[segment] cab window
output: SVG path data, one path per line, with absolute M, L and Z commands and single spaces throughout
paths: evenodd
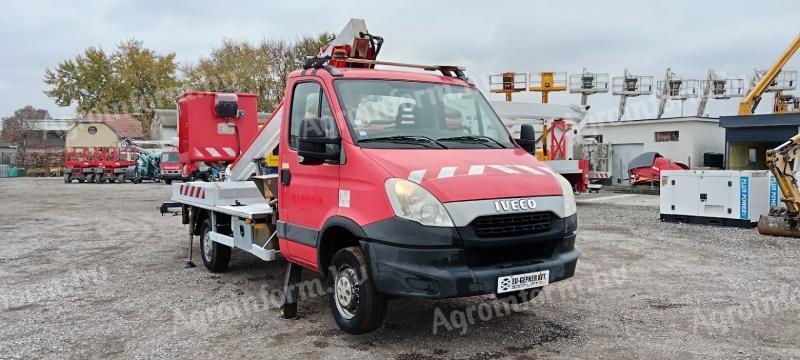
M 324 92 L 319 84 L 314 82 L 305 82 L 296 85 L 292 97 L 292 102 L 290 124 L 289 144 L 291 149 L 297 149 L 297 142 L 300 131 L 300 126 L 302 119 L 307 118 L 318 117 L 329 121 L 333 125 L 333 118 L 331 110 Z

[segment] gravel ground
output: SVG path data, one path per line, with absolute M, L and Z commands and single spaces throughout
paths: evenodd
M 155 207 L 169 197 L 169 187 L 160 184 L 66 185 L 58 179 L 0 179 L 0 280 L 0 358 L 207 358 L 398 359 L 667 358 L 800 358 L 800 280 L 797 275 L 800 246 L 797 239 L 763 237 L 751 230 L 659 223 L 656 196 L 604 194 L 580 195 L 578 248 L 583 252 L 574 278 L 550 286 L 528 307 L 509 309 L 487 296 L 443 301 L 401 299 L 391 302 L 384 328 L 361 337 L 342 334 L 333 322 L 325 298 L 311 297 L 301 300 L 299 320 L 282 320 L 273 293 L 280 288 L 283 263 L 262 263 L 246 253 L 234 252 L 228 273 L 212 275 L 203 268 L 182 269 L 188 234 L 177 217 L 159 216 Z M 194 261 L 202 265 L 196 250 Z

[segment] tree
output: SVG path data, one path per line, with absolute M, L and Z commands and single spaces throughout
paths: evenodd
M 214 50 L 208 58 L 202 58 L 195 64 L 183 66 L 181 70 L 185 86 L 197 90 L 237 92 L 250 92 L 259 95 L 259 111 L 272 111 L 278 104 L 282 98 L 288 75 L 291 71 L 300 68 L 307 57 L 316 55 L 322 46 L 330 42 L 335 36 L 329 33 L 322 33 L 312 36 L 305 36 L 293 42 L 282 40 L 263 40 L 256 45 L 245 42 L 227 40 L 223 42 L 222 46 Z
M 154 109 L 161 107 L 173 107 L 174 99 L 178 92 L 178 82 L 176 78 L 177 67 L 174 53 L 162 55 L 144 47 L 142 41 L 130 40 L 120 43 L 112 54 L 106 54 L 101 48 L 91 47 L 73 59 L 62 62 L 54 69 L 45 70 L 44 82 L 51 88 L 44 92 L 60 106 L 76 105 L 79 115 L 93 112 L 108 113 L 128 113 L 137 115 L 142 119 L 150 119 Z
M 36 130 L 35 122 L 29 120 L 51 119 L 49 112 L 47 110 L 37 109 L 29 105 L 15 111 L 13 116 L 2 118 L 3 127 L 0 133 L 0 140 L 17 146 L 16 164 L 26 164 L 27 148 L 31 145 L 37 145 L 30 142 L 38 140 L 31 136 L 31 132 Z

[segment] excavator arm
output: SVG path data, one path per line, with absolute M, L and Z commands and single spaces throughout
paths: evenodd
M 794 175 L 792 165 L 800 153 L 800 134 L 797 134 L 788 141 L 773 149 L 767 151 L 767 166 L 774 176 L 783 196 L 781 200 L 786 204 L 788 214 L 794 216 L 800 215 L 800 191 L 797 186 L 797 181 Z
M 775 63 L 755 85 L 748 92 L 741 100 L 739 106 L 739 115 L 752 115 L 763 94 L 773 82 L 784 66 L 793 56 L 800 46 L 800 34 L 798 34 L 791 44 L 777 60 Z
M 797 160 L 800 153 L 800 134 L 796 134 L 788 141 L 773 149 L 767 151 L 767 166 L 774 176 L 782 196 L 781 200 L 786 206 L 785 208 L 779 207 L 770 209 L 769 215 L 761 215 L 758 224 L 758 230 L 760 234 L 779 236 L 800 237 L 800 191 L 797 186 L 797 182 L 793 170 L 793 163 Z

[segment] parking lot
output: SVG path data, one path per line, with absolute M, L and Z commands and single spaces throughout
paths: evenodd
M 204 269 L 195 244 L 194 269 L 183 269 L 188 233 L 177 217 L 159 215 L 157 205 L 169 199 L 169 187 L 162 184 L 65 184 L 59 179 L 0 179 L 0 346 L 0 358 L 206 358 L 395 359 L 672 358 L 800 358 L 800 279 L 797 275 L 800 252 L 799 239 L 763 237 L 754 229 L 737 229 L 663 223 L 658 220 L 658 196 L 607 193 L 578 195 L 579 227 L 577 245 L 582 253 L 574 279 L 550 285 L 530 306 L 507 309 L 490 296 L 438 301 L 400 299 L 390 302 L 386 324 L 374 333 L 355 337 L 341 332 L 333 321 L 325 298 L 320 296 L 301 299 L 299 320 L 283 320 L 273 294 L 282 287 L 283 262 L 265 263 L 245 253 L 234 252 L 228 272 L 213 275 Z

